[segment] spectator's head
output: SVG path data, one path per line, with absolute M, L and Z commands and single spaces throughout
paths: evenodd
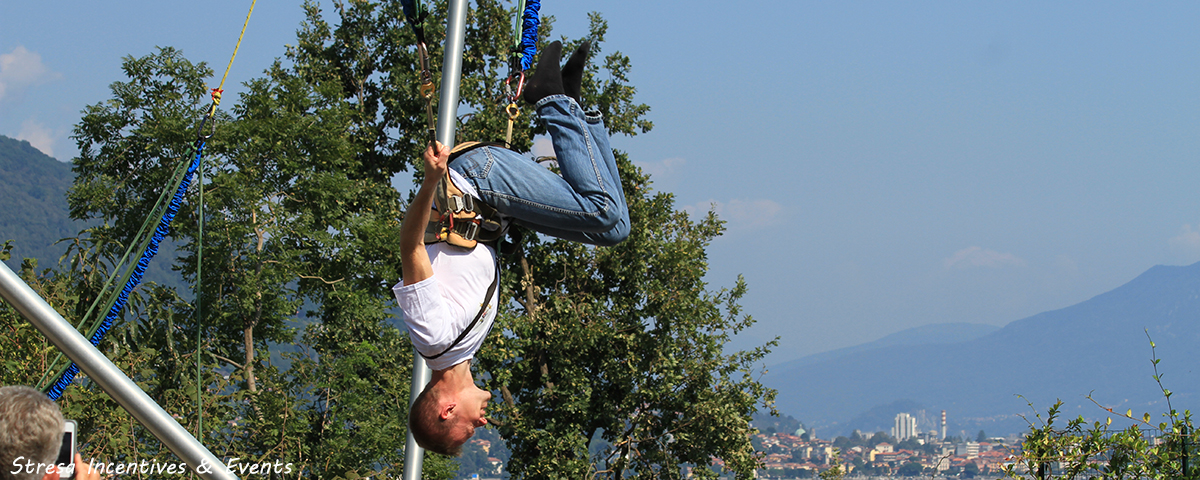
M 413 403 L 409 417 L 409 427 L 418 445 L 427 450 L 445 455 L 456 456 L 461 455 L 462 447 L 473 435 L 474 429 L 487 424 L 485 412 L 491 394 L 472 385 L 460 391 L 450 392 L 436 382 L 427 386 Z
M 58 406 L 43 393 L 31 388 L 22 386 L 0 387 L 0 480 L 35 480 L 45 478 L 58 479 L 57 472 L 46 476 L 45 465 L 53 464 L 62 445 L 64 420 Z M 23 456 L 22 465 L 27 461 L 43 466 L 41 471 L 30 472 L 23 468 L 17 469 L 15 462 Z

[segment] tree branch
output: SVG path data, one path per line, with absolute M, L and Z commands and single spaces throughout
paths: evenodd
M 308 279 L 314 279 L 319 280 L 325 283 L 330 285 L 335 284 L 341 282 L 346 279 L 344 278 L 332 281 L 326 280 L 322 277 L 318 276 L 313 276 L 299 275 L 299 278 Z
M 232 360 L 214 353 L 210 353 L 213 357 L 223 361 L 237 368 L 237 369 L 244 370 L 244 366 Z

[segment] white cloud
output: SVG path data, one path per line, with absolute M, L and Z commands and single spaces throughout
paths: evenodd
M 17 135 L 16 139 L 28 141 L 33 146 L 48 156 L 54 157 L 53 147 L 55 140 L 55 133 L 41 124 L 31 120 L 27 120 L 22 123 L 21 130 Z
M 1078 262 L 1066 255 L 1057 255 L 1053 266 L 1059 273 L 1070 274 L 1077 274 L 1079 270 Z
M 686 160 L 678 157 L 672 157 L 656 162 L 635 162 L 635 164 L 642 168 L 644 172 L 650 175 L 652 180 L 661 180 L 674 174 L 677 170 L 686 165 Z
M 26 87 L 39 84 L 59 78 L 60 74 L 50 71 L 43 63 L 40 55 L 30 51 L 22 46 L 18 46 L 9 53 L 0 55 L 0 101 Z
M 767 199 L 753 199 L 749 200 L 735 199 L 725 203 L 712 200 L 694 205 L 684 206 L 683 210 L 689 213 L 693 218 L 712 210 L 723 220 L 727 221 L 727 227 L 731 230 L 746 228 L 758 228 L 769 224 L 774 221 L 782 209 L 781 205 L 774 201 Z
M 956 252 L 950 257 L 943 261 L 945 268 L 972 268 L 976 267 L 999 268 L 1014 266 L 1026 266 L 1026 261 L 1010 253 L 1002 253 L 976 246 L 972 246 Z
M 1200 231 L 1193 230 L 1192 225 L 1186 224 L 1181 227 L 1181 232 L 1177 235 L 1169 239 L 1168 242 L 1173 248 L 1183 251 L 1185 253 L 1191 253 L 1200 250 Z

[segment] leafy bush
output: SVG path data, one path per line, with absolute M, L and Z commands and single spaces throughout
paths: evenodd
M 1177 412 L 1171 405 L 1172 392 L 1163 386 L 1158 366 L 1160 360 L 1154 355 L 1155 343 L 1150 339 L 1154 377 L 1166 400 L 1168 411 L 1162 414 L 1163 420 L 1155 425 L 1149 412 L 1136 416 L 1132 410 L 1121 413 L 1104 406 L 1090 395 L 1086 397 L 1109 414 L 1104 421 L 1088 421 L 1082 415 L 1061 427 L 1060 416 L 1061 399 L 1048 410 L 1045 418 L 1034 412 L 1039 424 L 1031 423 L 1031 428 L 1022 445 L 1024 451 L 1004 470 L 1008 478 L 1086 478 L 1101 477 L 1107 479 L 1190 479 L 1200 477 L 1191 453 L 1194 433 L 1190 411 Z M 1113 416 L 1133 422 L 1124 429 L 1113 428 Z

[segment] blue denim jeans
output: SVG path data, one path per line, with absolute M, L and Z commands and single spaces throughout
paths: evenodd
M 630 232 L 629 213 L 607 131 L 599 115 L 586 115 L 574 100 L 565 95 L 551 95 L 538 102 L 534 108 L 548 129 L 562 176 L 557 175 L 528 157 L 506 149 L 494 147 L 478 147 L 455 159 L 449 166 L 471 181 L 482 199 L 518 224 L 547 235 L 595 245 L 610 246 L 623 241 Z

